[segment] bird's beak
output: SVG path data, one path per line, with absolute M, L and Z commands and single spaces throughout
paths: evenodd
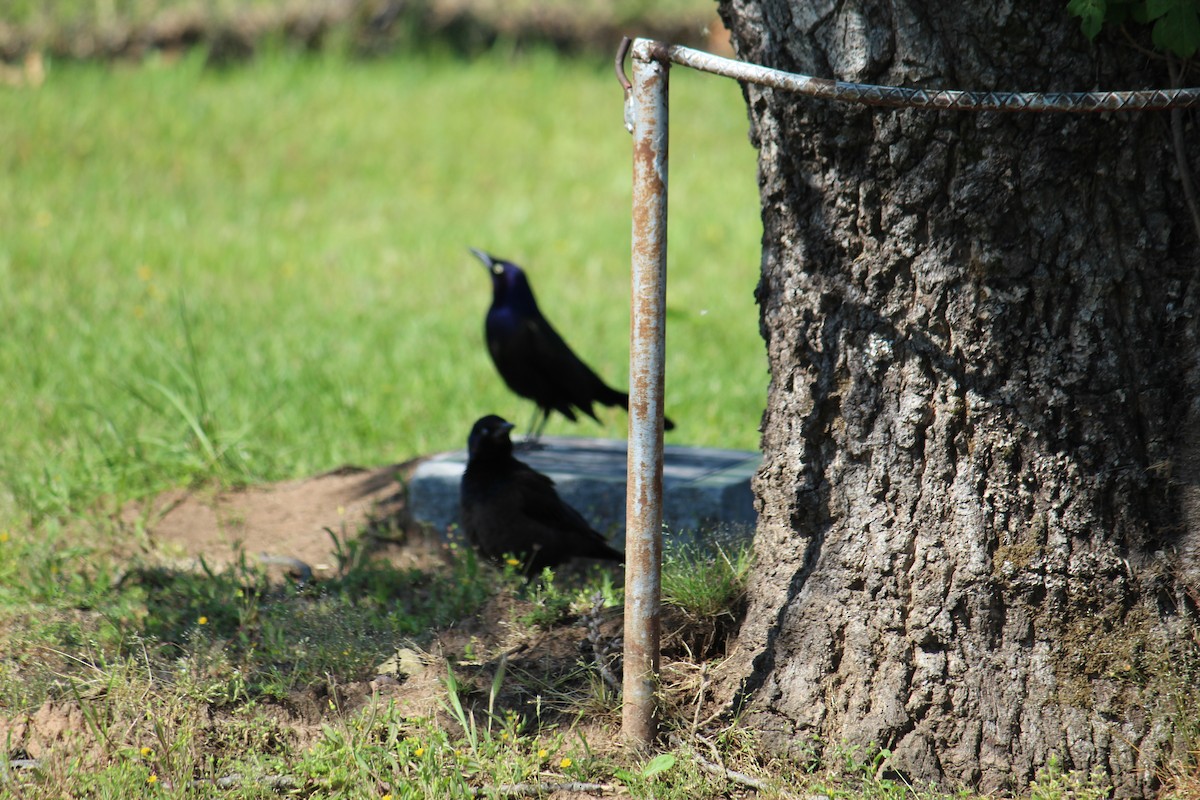
M 472 254 L 474 254 L 479 260 L 483 262 L 484 266 L 490 270 L 494 263 L 494 259 L 487 253 L 475 248 L 468 248 Z
M 515 427 L 513 423 L 505 421 L 499 427 L 497 433 L 497 437 L 504 436 L 508 436 L 509 434 Z

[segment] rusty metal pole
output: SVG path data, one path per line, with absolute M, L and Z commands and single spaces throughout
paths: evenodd
M 640 39 L 633 44 L 633 86 L 626 118 L 633 126 L 633 189 L 630 390 L 627 495 L 626 572 L 624 617 L 623 738 L 632 745 L 650 745 L 657 733 L 657 697 L 660 648 L 660 579 L 662 552 L 663 394 L 665 371 L 665 306 L 667 221 L 668 63 L 661 55 L 658 43 Z

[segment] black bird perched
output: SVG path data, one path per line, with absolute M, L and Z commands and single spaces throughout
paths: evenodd
M 532 433 L 535 440 L 539 438 L 551 411 L 557 411 L 573 422 L 577 420 L 575 408 L 598 421 L 592 403 L 628 408 L 629 394 L 610 387 L 574 353 L 540 311 L 524 271 L 514 263 L 495 257 L 471 247 L 471 252 L 482 261 L 492 276 L 493 298 L 486 317 L 485 336 L 489 352 L 501 377 L 512 391 L 535 402 L 543 418 Z M 670 419 L 664 419 L 664 430 L 671 430 L 675 425 Z
M 488 415 L 475 422 L 468 440 L 469 459 L 461 482 L 460 513 L 461 524 L 468 540 L 484 557 L 501 565 L 510 556 L 518 559 L 527 580 L 537 575 L 546 567 L 554 567 L 576 557 L 603 559 L 622 562 L 625 557 L 609 546 L 601 534 L 594 530 L 579 513 L 560 498 L 551 479 L 513 457 L 513 446 L 508 433 L 515 427 L 499 416 Z

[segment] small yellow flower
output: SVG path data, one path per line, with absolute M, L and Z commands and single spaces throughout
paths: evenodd
M 10 540 L 10 535 L 8 531 L 0 531 L 0 544 L 6 543 Z
M 197 620 L 198 624 L 202 626 L 208 624 L 208 618 L 202 615 Z
M 140 264 L 137 269 L 137 274 L 140 280 L 144 282 L 149 282 L 152 277 L 152 270 L 147 264 Z
M 414 752 L 414 754 L 417 758 L 422 757 L 426 750 L 422 747 L 418 747 Z
M 148 758 L 152 756 L 153 752 L 152 748 L 147 746 L 143 746 L 140 750 L 141 756 L 144 758 Z
M 545 759 L 548 755 L 548 749 L 542 748 L 537 751 L 538 758 Z
M 151 774 L 147 779 L 147 784 L 151 785 L 155 784 L 158 780 L 157 774 Z
M 509 736 L 508 732 L 504 731 L 503 730 L 500 734 L 501 741 L 502 740 L 507 740 Z
M 572 764 L 572 760 L 568 757 L 563 757 L 560 762 L 560 767 L 563 769 L 569 768 Z
M 382 800 L 392 800 L 393 796 L 389 793 L 390 794 L 384 794 L 381 799 Z
M 506 564 L 510 566 L 519 566 L 521 562 L 518 559 L 510 557 L 510 558 L 506 559 Z

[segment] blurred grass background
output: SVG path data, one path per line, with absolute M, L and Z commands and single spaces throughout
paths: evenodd
M 341 47 L 314 51 L 281 38 L 258 42 L 253 57 L 233 68 L 214 68 L 210 48 L 151 50 L 136 59 L 80 61 L 46 54 L 40 80 L 0 89 L 0 147 L 6 191 L 0 192 L 0 386 L 0 527 L 117 504 L 171 486 L 214 479 L 230 484 L 311 475 L 345 463 L 382 464 L 461 445 L 475 417 L 495 411 L 525 426 L 532 405 L 510 394 L 495 373 L 481 340 L 490 282 L 466 247 L 476 246 L 525 265 L 545 312 L 585 359 L 614 384 L 628 386 L 630 146 L 609 53 L 564 51 L 500 36 L 470 58 L 448 44 L 360 59 Z M 760 233 L 754 162 L 740 89 L 732 82 L 679 69 L 673 71 L 667 410 L 680 425 L 668 442 L 756 449 L 767 378 L 754 298 Z M 551 422 L 551 434 L 625 436 L 626 415 L 606 409 L 604 425 Z M 113 14 L 165 8 L 157 2 L 106 4 Z M 56 4 L 16 5 L 17 18 L 36 19 Z M 243 10 L 263 3 L 211 3 L 209 9 Z M 62 0 L 63 20 L 86 4 Z
M 270 41 L 285 41 L 311 50 L 351 52 L 358 55 L 420 50 L 431 45 L 476 54 L 502 39 L 528 44 L 549 44 L 561 53 L 611 52 L 622 34 L 651 37 L 682 44 L 706 44 L 717 49 L 724 45 L 712 0 L 7 0 L 0 8 L 0 58 L 11 61 L 30 50 L 76 58 L 141 57 L 148 52 L 204 45 L 213 60 L 244 59 Z

